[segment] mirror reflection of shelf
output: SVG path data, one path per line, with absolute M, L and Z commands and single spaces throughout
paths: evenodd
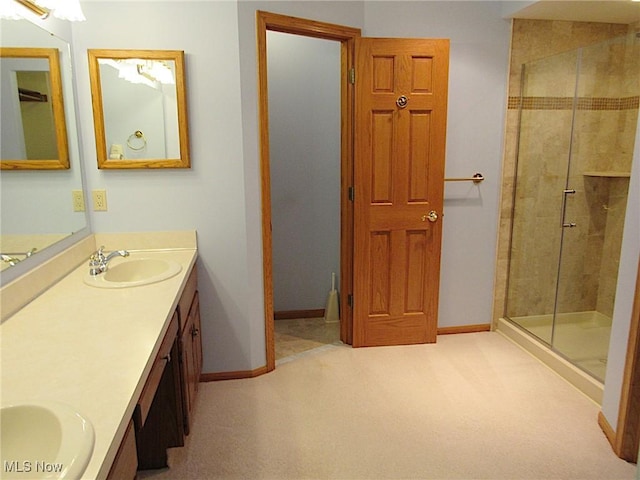
M 589 171 L 587 172 L 583 172 L 583 176 L 594 177 L 620 178 L 630 178 L 630 172 L 605 171 Z
M 48 100 L 47 95 L 39 92 L 18 87 L 19 101 L 22 102 L 47 102 Z

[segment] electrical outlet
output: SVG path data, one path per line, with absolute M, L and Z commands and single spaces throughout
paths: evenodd
M 107 201 L 106 190 L 92 190 L 93 204 L 93 211 L 107 211 Z
M 85 210 L 85 205 L 83 191 L 81 190 L 72 190 L 72 195 L 73 211 L 76 212 L 84 212 Z

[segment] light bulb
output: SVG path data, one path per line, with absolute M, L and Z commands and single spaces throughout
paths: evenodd
M 0 0 L 0 18 L 5 19 L 17 20 L 23 18 L 18 8 L 18 4 L 11 0 Z

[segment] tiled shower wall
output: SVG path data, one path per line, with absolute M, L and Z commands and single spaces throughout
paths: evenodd
M 527 82 L 523 107 L 521 148 L 528 148 L 527 158 L 545 158 L 546 162 L 529 162 L 520 165 L 521 174 L 527 169 L 529 180 L 518 188 L 519 203 L 530 215 L 526 227 L 514 229 L 513 246 L 525 260 L 512 266 L 511 288 L 517 292 L 509 307 L 512 315 L 552 313 L 555 296 L 555 271 L 558 264 L 547 260 L 558 257 L 560 210 L 558 188 L 562 191 L 566 174 L 575 81 L 575 49 L 625 35 L 636 26 L 612 24 L 517 19 L 513 21 L 509 89 L 509 100 L 507 113 L 494 308 L 494 321 L 504 315 L 512 221 L 514 214 L 514 186 L 518 137 L 521 65 L 526 62 L 535 73 L 536 83 Z M 603 56 L 592 54 L 588 62 L 583 62 L 576 127 L 577 140 L 572 157 L 581 159 L 572 166 L 570 174 L 577 193 L 568 200 L 568 216 L 584 227 L 568 233 L 567 251 L 575 252 L 565 256 L 562 272 L 564 289 L 561 293 L 563 311 L 597 310 L 611 316 L 618 265 L 600 261 L 619 249 L 628 180 L 619 178 L 584 176 L 584 172 L 629 171 L 638 107 L 638 81 L 620 82 L 637 59 L 627 57 L 614 64 L 606 64 L 610 52 L 602 51 Z M 619 155 L 611 154 L 625 148 L 609 141 L 617 131 L 629 131 L 631 148 Z M 613 86 L 615 91 L 601 89 Z M 612 75 L 616 81 L 603 77 Z

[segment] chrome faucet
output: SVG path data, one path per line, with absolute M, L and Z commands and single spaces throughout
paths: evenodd
M 35 247 L 27 252 L 8 253 L 6 254 L 0 253 L 0 259 L 2 262 L 9 263 L 10 266 L 14 266 L 26 258 L 28 258 L 38 250 Z M 19 256 L 23 256 L 25 258 L 16 258 Z
M 125 257 L 129 256 L 129 252 L 125 250 L 117 250 L 112 252 L 106 256 L 104 254 L 104 246 L 101 246 L 97 251 L 92 254 L 89 261 L 90 271 L 90 275 L 96 276 L 107 271 L 108 267 L 108 262 L 113 258 L 117 256 Z
M 3 262 L 7 263 L 11 266 L 14 266 L 22 260 L 12 255 L 2 254 L 0 254 L 0 258 Z

